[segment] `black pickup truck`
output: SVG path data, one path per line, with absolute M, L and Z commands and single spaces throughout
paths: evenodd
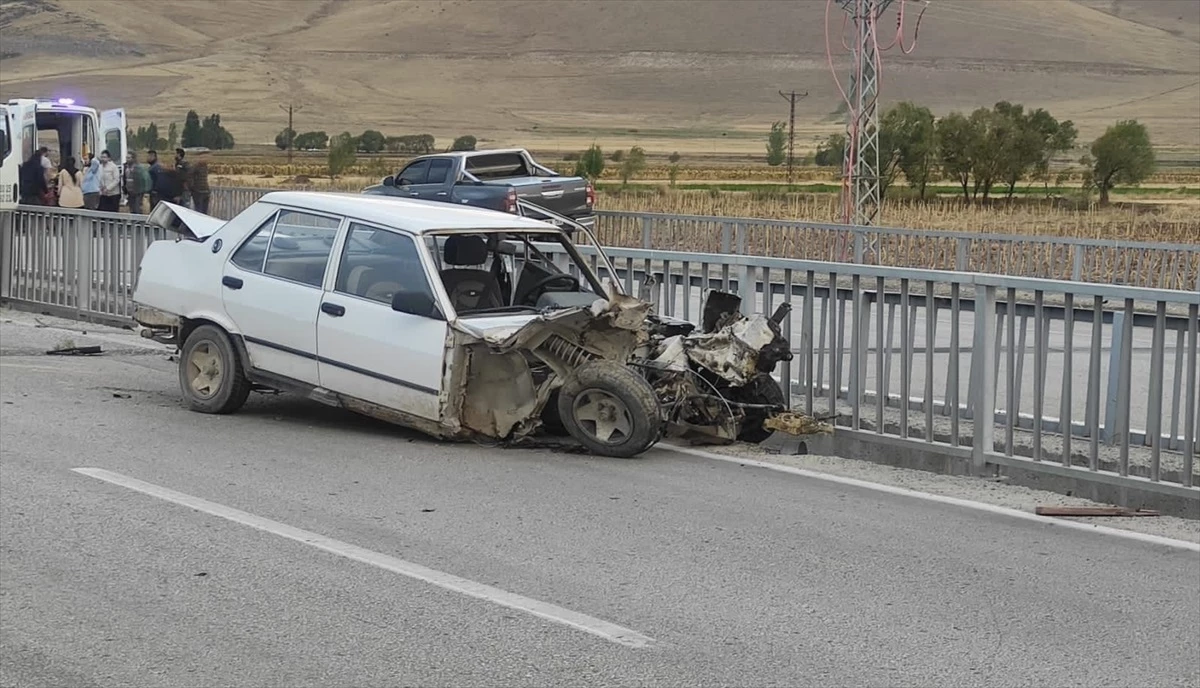
M 414 158 L 399 172 L 382 180 L 380 184 L 367 187 L 363 193 L 437 201 L 488 208 L 554 222 L 552 218 L 539 214 L 535 210 L 518 208 L 518 200 L 552 211 L 591 229 L 595 223 L 594 207 L 595 197 L 594 188 L 588 180 L 575 176 L 563 176 L 537 163 L 525 149 L 509 149 L 443 153 Z

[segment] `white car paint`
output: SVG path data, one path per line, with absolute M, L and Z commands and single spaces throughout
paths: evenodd
M 457 207 L 435 202 L 348 194 L 273 191 L 227 223 L 169 203 L 162 203 L 149 217 L 150 224 L 180 235 L 175 240 L 154 241 L 144 256 L 133 298 L 136 304 L 184 318 L 211 320 L 244 341 L 252 368 L 435 421 L 441 418 L 449 327 L 497 343 L 539 316 L 533 313 L 458 318 L 439 278 L 436 265 L 421 235 L 438 230 L 509 230 L 560 235 L 560 230 L 544 222 L 489 210 Z M 342 253 L 351 222 L 412 236 L 434 297 L 447 319 L 442 320 L 393 311 L 389 305 L 333 290 Z M 342 218 L 320 288 L 241 268 L 229 260 L 244 241 L 278 211 L 291 209 Z M 323 303 L 343 310 L 339 316 L 323 311 Z

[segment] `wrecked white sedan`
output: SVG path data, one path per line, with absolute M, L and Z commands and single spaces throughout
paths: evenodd
M 165 202 L 151 214 L 149 222 L 178 236 L 152 244 L 143 257 L 133 298 L 143 335 L 179 347 L 179 381 L 188 406 L 202 413 L 230 413 L 240 408 L 254 389 L 292 392 L 444 438 L 512 442 L 533 438 L 540 430 L 564 432 L 595 454 L 619 457 L 638 456 L 668 432 L 732 439 L 759 431 L 766 414 L 782 410 L 780 390 L 768 374 L 778 360 L 790 357 L 776 318 L 741 318 L 735 308 L 708 305 L 704 331 L 649 315 L 649 305 L 600 282 L 561 228 L 510 214 L 402 199 L 305 192 L 272 192 L 227 223 Z

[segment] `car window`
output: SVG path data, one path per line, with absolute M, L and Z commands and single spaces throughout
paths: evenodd
M 277 214 L 272 215 L 260 225 L 245 243 L 235 251 L 231 258 L 232 263 L 245 270 L 257 272 L 262 272 L 267 247 Z
M 447 182 L 451 169 L 451 160 L 444 158 L 437 158 L 430 161 L 428 176 L 425 183 L 432 184 L 443 184 Z
M 417 184 L 421 184 L 425 183 L 430 162 L 428 159 L 415 162 L 406 167 L 398 176 L 396 183 L 397 186 Z
M 397 291 L 420 292 L 434 298 L 415 240 L 409 236 L 352 222 L 335 282 L 335 291 L 391 305 L 393 296 Z
M 263 272 L 269 275 L 317 287 L 321 286 L 340 222 L 338 219 L 292 210 L 284 210 L 279 213 L 267 252 Z

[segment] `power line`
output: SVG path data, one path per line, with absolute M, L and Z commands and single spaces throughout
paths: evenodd
M 807 91 L 801 94 L 797 94 L 794 90 L 786 94 L 779 90 L 779 95 L 789 102 L 790 106 L 789 117 L 789 128 L 787 162 L 787 182 L 790 186 L 793 181 L 794 157 L 794 136 L 795 108 L 797 98 L 807 97 Z
M 279 107 L 288 113 L 288 124 L 287 128 L 288 136 L 286 137 L 287 147 L 288 161 L 289 169 L 292 164 L 293 158 L 293 146 L 296 133 L 293 125 L 293 121 L 294 112 L 302 110 L 302 106 L 297 107 L 290 103 L 285 107 L 282 103 Z

